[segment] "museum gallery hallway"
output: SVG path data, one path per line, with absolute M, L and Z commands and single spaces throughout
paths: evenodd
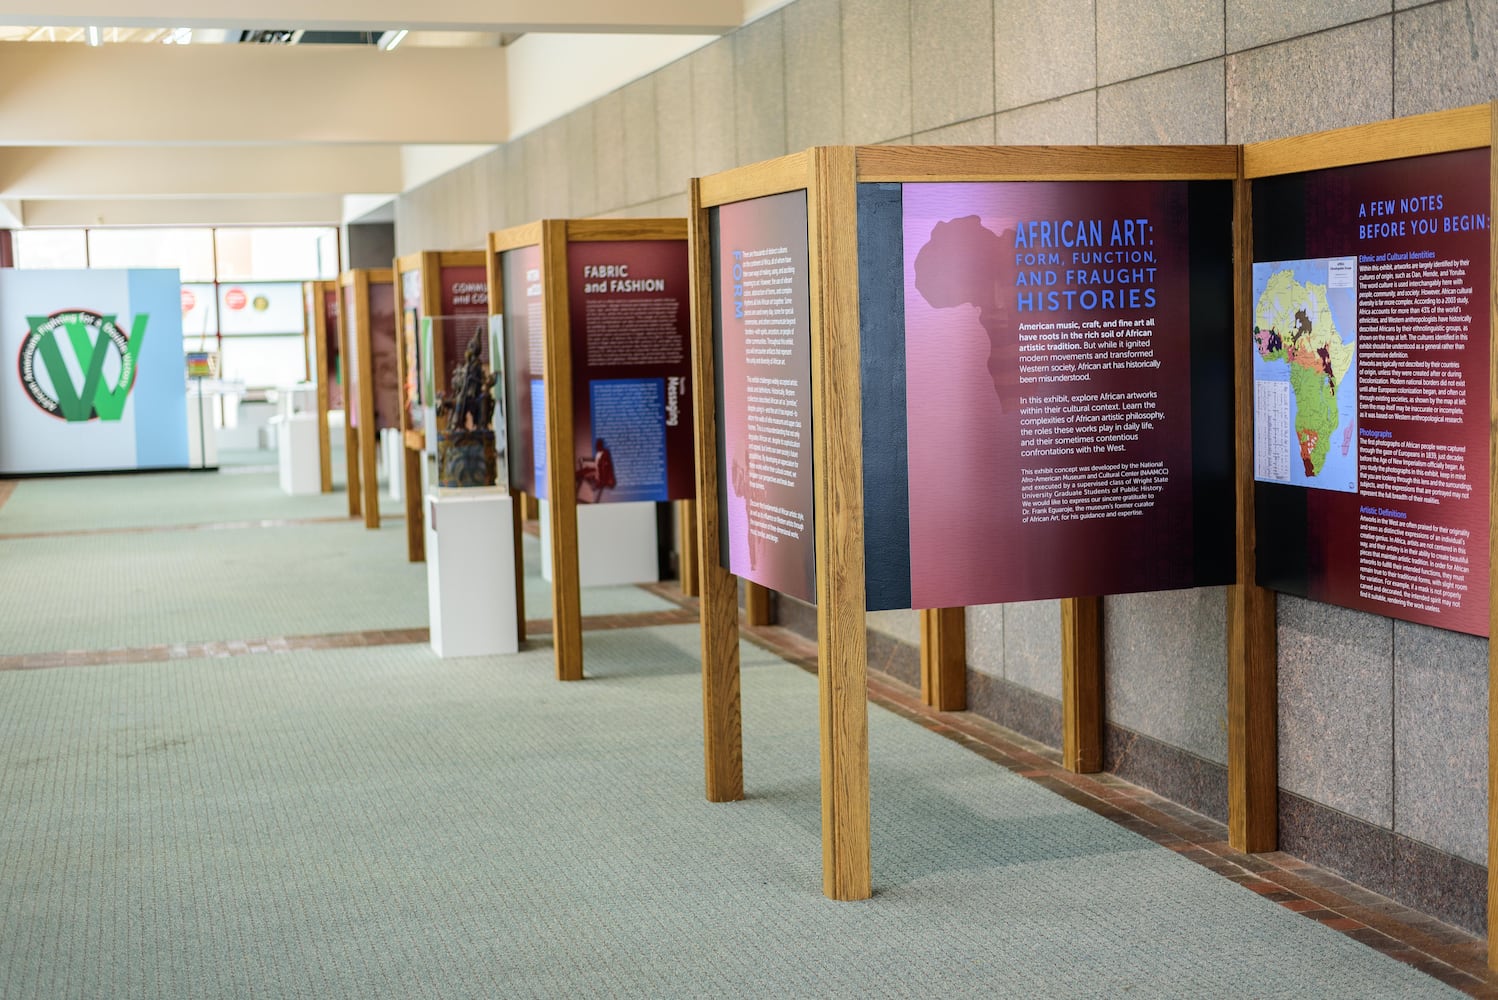
M 588 682 L 557 684 L 545 634 L 517 656 L 440 660 L 426 643 L 425 567 L 406 563 L 404 526 L 396 519 L 373 533 L 346 518 L 343 495 L 285 498 L 269 470 L 0 482 L 0 997 L 576 997 L 580 996 L 1403 997 L 1457 995 L 1432 974 L 1482 996 L 1483 944 L 1279 855 L 1246 859 L 1221 845 L 1221 827 L 1106 776 L 1065 776 L 1050 753 L 968 716 L 925 716 L 907 690 L 877 674 L 871 716 L 874 899 L 836 904 L 821 895 L 816 679 L 792 658 L 806 647 L 772 629 L 742 647 L 747 801 L 717 806 L 703 801 L 698 633 L 688 607 L 641 588 L 586 593 Z M 527 586 L 531 618 L 548 613 L 543 584 Z

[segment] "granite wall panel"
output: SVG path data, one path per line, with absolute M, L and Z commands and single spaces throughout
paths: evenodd
M 736 157 L 738 163 L 754 163 L 787 153 L 783 16 L 777 11 L 752 23 L 733 35 Z
M 1222 0 L 1097 0 L 1097 84 L 1102 86 L 1221 56 L 1224 52 L 1224 21 Z
M 1102 88 L 1097 93 L 1098 142 L 1106 144 L 1216 144 L 1225 142 L 1225 60 L 1220 58 Z
M 1111 722 L 1220 765 L 1227 764 L 1226 710 L 1226 594 L 1223 588 L 1196 589 L 1115 596 L 1104 600 L 1104 645 L 1105 717 Z
M 919 134 L 953 123 L 985 118 L 995 111 L 994 92 L 995 81 L 994 64 L 993 0 L 913 0 L 911 15 L 912 132 Z
M 1278 601 L 1278 734 L 1279 784 L 1284 789 L 1387 829 L 1393 825 L 1393 759 L 1391 735 L 1393 722 L 1392 621 L 1374 615 L 1281 595 Z
M 841 0 L 800 0 L 783 8 L 785 53 L 785 91 L 787 146 L 791 152 L 814 146 L 843 143 L 843 110 Z
M 842 79 L 844 142 L 859 144 L 877 143 L 912 134 L 912 111 L 910 45 L 911 0 L 863 0 L 842 4 Z

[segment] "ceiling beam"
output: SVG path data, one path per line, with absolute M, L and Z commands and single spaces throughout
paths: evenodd
M 22 203 L 26 227 L 137 226 L 276 225 L 340 225 L 342 220 L 342 199 L 334 195 L 302 198 L 170 199 L 26 201 Z
M 22 25 L 215 28 L 227 26 L 261 30 L 288 29 L 375 31 L 400 28 L 441 31 L 525 32 L 558 31 L 653 33 L 723 33 L 739 26 L 743 19 L 743 0 L 461 0 L 431 0 L 418 4 L 401 0 L 207 0 L 72 0 L 63 14 L 55 0 L 0 0 L 0 23 Z
M 498 143 L 508 138 L 506 52 L 500 48 L 401 48 L 388 52 L 357 46 L 87 46 L 9 43 L 0 62 L 0 138 L 7 145 L 78 145 L 358 143 Z
M 315 195 L 376 194 L 402 190 L 403 166 L 400 146 L 343 145 L 335 146 L 302 145 L 289 147 L 26 147 L 0 148 L 0 198 L 23 199 L 64 198 L 128 198 Z

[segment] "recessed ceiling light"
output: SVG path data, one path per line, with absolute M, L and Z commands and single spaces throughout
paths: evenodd
M 408 33 L 408 29 L 402 29 L 392 32 L 388 31 L 382 36 L 379 42 L 379 47 L 386 51 L 392 50 L 404 40 Z

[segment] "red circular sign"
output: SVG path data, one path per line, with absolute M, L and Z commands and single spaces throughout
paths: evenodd
M 191 312 L 195 307 L 197 303 L 196 296 L 192 290 L 185 287 L 181 288 L 181 307 L 184 314 Z
M 231 310 L 241 310 L 246 306 L 248 299 L 246 292 L 240 288 L 231 288 L 226 291 L 225 296 L 225 303 Z

